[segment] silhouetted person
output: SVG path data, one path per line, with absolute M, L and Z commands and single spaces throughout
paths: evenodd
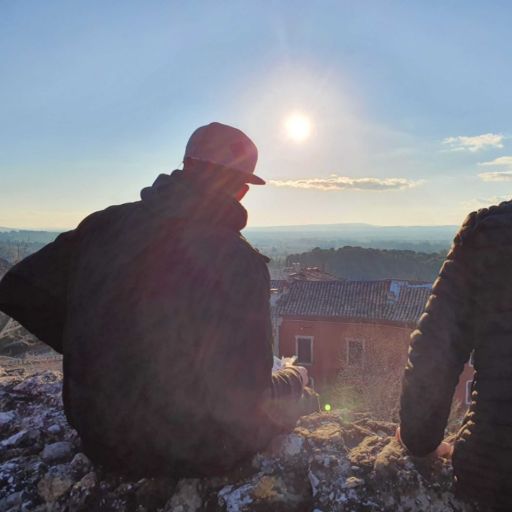
M 195 130 L 187 145 L 183 169 L 159 176 L 152 186 L 142 190 L 140 201 L 110 207 L 87 217 L 76 229 L 60 235 L 55 241 L 13 267 L 0 284 L 0 308 L 64 356 L 64 404 L 69 423 L 79 431 L 85 453 L 108 468 L 138 474 L 208 475 L 225 471 L 266 445 L 273 434 L 292 426 L 300 414 L 318 409 L 318 398 L 306 388 L 307 374 L 304 368 L 288 368 L 272 374 L 273 357 L 269 303 L 270 287 L 267 260 L 239 234 L 247 220 L 247 212 L 239 202 L 249 188 L 247 183 L 264 184 L 263 180 L 253 174 L 257 159 L 257 148 L 242 131 L 216 122 Z
M 401 422 L 400 435 L 403 442 L 413 455 L 424 456 L 437 449 L 438 454 L 448 454 L 446 443 L 442 443 L 453 394 L 460 374 L 472 351 L 475 371 L 471 404 L 456 438 L 452 456 L 456 489 L 461 495 L 478 501 L 497 510 L 512 510 L 512 246 L 512 202 L 504 202 L 499 205 L 473 212 L 466 218 L 442 267 L 425 310 L 412 336 L 408 362 L 403 381 L 400 416 Z

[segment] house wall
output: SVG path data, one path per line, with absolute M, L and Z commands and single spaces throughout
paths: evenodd
M 406 363 L 409 344 L 412 328 L 382 324 L 360 323 L 328 320 L 319 318 L 308 320 L 284 317 L 279 328 L 279 356 L 296 356 L 296 338 L 312 336 L 313 356 L 313 363 L 303 365 L 308 368 L 309 375 L 314 379 L 315 388 L 320 389 L 324 386 L 333 382 L 341 371 L 350 371 L 355 375 L 369 371 L 390 372 L 395 371 L 400 378 Z M 349 340 L 359 340 L 363 342 L 364 348 L 362 368 L 355 367 L 349 368 L 347 361 L 348 354 L 347 350 Z M 466 383 L 472 379 L 473 369 L 467 364 L 455 392 L 455 399 L 462 404 L 466 404 Z

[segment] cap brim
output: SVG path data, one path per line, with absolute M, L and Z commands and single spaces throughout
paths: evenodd
M 259 185 L 264 185 L 267 183 L 263 179 L 253 174 L 248 173 L 244 173 L 246 176 L 245 181 L 250 184 Z

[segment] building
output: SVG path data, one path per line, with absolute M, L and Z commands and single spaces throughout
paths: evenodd
M 341 372 L 350 373 L 356 377 L 370 373 L 388 374 L 393 371 L 400 376 L 406 362 L 410 336 L 424 308 L 431 291 L 431 283 L 412 282 L 393 280 L 375 281 L 295 281 L 289 284 L 288 292 L 281 295 L 276 308 L 277 325 L 276 353 L 281 356 L 297 355 L 297 363 L 307 367 L 315 387 L 319 389 L 335 380 Z M 465 370 L 456 392 L 456 399 L 466 404 L 468 384 L 472 378 L 473 369 L 468 366 Z
M 286 267 L 282 269 L 271 269 L 270 294 L 270 301 L 273 337 L 276 341 L 279 337 L 279 331 L 280 319 L 278 313 L 278 305 L 280 300 L 283 295 L 287 294 L 292 283 L 296 281 L 340 281 L 340 279 L 333 275 L 325 272 L 317 267 L 302 267 L 297 262 L 290 267 Z M 274 354 L 278 357 L 277 344 L 274 345 Z

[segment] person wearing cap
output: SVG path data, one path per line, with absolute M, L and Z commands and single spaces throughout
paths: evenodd
M 195 130 L 186 146 L 183 169 L 158 176 L 152 186 L 142 189 L 140 201 L 113 206 L 88 216 L 76 229 L 60 235 L 55 241 L 14 266 L 0 283 L 0 308 L 63 355 L 63 398 L 66 417 L 80 435 L 83 451 L 95 462 L 110 469 L 134 475 L 173 474 L 179 476 L 197 476 L 223 473 L 265 446 L 274 434 L 292 427 L 301 414 L 318 410 L 318 397 L 308 388 L 305 368 L 289 367 L 272 374 L 273 358 L 269 300 L 270 288 L 267 260 L 239 234 L 247 223 L 247 212 L 240 203 L 250 184 L 262 185 L 265 181 L 254 174 L 258 149 L 242 131 L 216 122 Z

